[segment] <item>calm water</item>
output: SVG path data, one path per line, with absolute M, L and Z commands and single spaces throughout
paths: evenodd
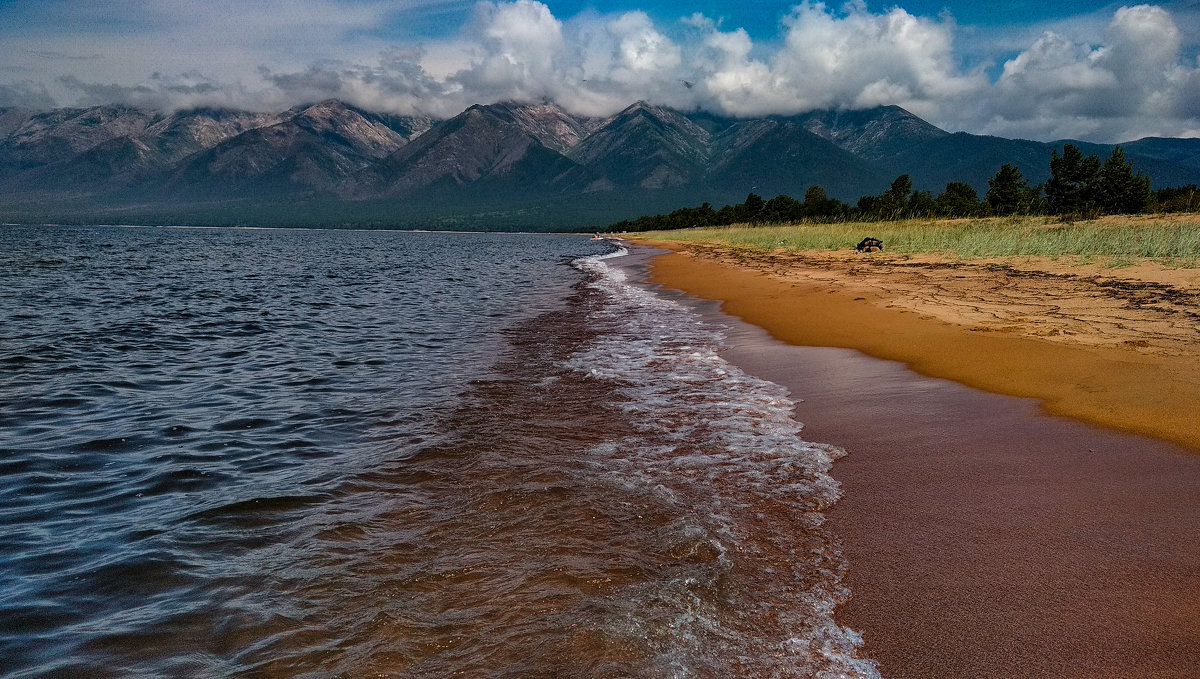
M 0 674 L 16 677 L 363 677 L 875 677 L 874 664 L 856 656 L 857 636 L 831 621 L 845 565 L 824 530 L 822 512 L 839 494 L 827 471 L 838 450 L 802 441 L 785 390 L 744 374 L 718 356 L 723 330 L 630 280 L 615 246 L 578 237 L 365 232 L 3 227 L 0 241 L 0 561 Z

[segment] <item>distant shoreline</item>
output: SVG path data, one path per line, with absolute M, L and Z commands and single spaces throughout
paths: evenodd
M 432 234 L 491 234 L 511 236 L 537 235 L 588 236 L 596 232 L 585 230 L 553 231 L 477 230 L 403 228 L 380 227 L 374 228 L 363 227 L 317 226 L 263 226 L 241 225 L 199 225 L 177 224 L 122 224 L 118 223 L 104 224 L 48 223 L 0 223 L 0 228 L 9 227 L 87 228 L 167 229 L 205 230 L 286 231 L 330 231 Z

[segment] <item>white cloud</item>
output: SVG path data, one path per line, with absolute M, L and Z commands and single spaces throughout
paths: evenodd
M 477 36 L 480 42 L 476 57 L 470 67 L 456 74 L 451 78 L 486 103 L 502 98 L 537 99 L 551 96 L 560 72 L 564 47 L 561 24 L 544 4 L 531 0 L 517 0 L 511 3 L 480 3 L 477 9 Z
M 1103 42 L 1096 45 L 1078 42 L 1052 32 L 1045 33 L 1028 48 L 1004 64 L 1002 75 L 988 93 L 990 120 L 983 125 L 983 131 L 1042 138 L 1083 137 L 1106 140 L 1124 140 L 1151 134 L 1179 134 L 1195 127 L 1197 110 L 1181 104 L 1197 79 L 1196 69 L 1179 63 L 1183 37 L 1169 12 L 1159 7 L 1140 5 L 1117 9 L 1106 29 Z
M 610 77 L 617 82 L 640 84 L 651 82 L 660 74 L 673 72 L 682 64 L 681 49 L 656 29 L 648 16 L 641 12 L 632 12 L 620 16 L 609 23 L 608 30 L 618 40 L 615 67 Z
M 52 108 L 57 104 L 47 91 L 44 85 L 27 80 L 4 84 L 0 83 L 0 107 L 27 107 L 37 109 Z
M 785 22 L 786 30 L 783 44 L 767 61 L 751 57 L 754 47 L 745 31 L 720 32 L 713 26 L 703 43 L 710 49 L 711 71 L 705 81 L 706 90 L 721 109 L 734 114 L 793 113 L 819 108 L 859 108 L 890 104 L 926 109 L 925 103 L 943 100 L 971 92 L 985 85 L 983 73 L 960 73 L 952 50 L 955 24 L 949 17 L 936 19 L 918 18 L 897 7 L 879 15 L 869 12 L 863 3 L 851 3 L 840 13 L 821 3 L 809 1 L 795 7 Z
M 757 42 L 744 30 L 696 13 L 671 23 L 657 23 L 642 11 L 558 17 L 539 0 L 491 0 L 479 3 L 458 34 L 419 41 L 404 38 L 395 18 L 436 8 L 460 12 L 467 0 L 265 0 L 261 2 L 142 0 L 108 3 L 32 2 L 11 2 L 14 20 L 0 26 L 6 64 L 0 65 L 0 102 L 45 106 L 51 97 L 64 104 L 109 101 L 167 108 L 205 104 L 274 109 L 333 96 L 376 109 L 447 116 L 478 102 L 553 100 L 578 113 L 604 116 L 640 99 L 683 109 L 702 108 L 728 115 L 792 114 L 819 108 L 857 108 L 896 103 L 948 129 L 1046 139 L 1074 137 L 1113 142 L 1150 134 L 1180 134 L 1200 129 L 1200 64 L 1181 59 L 1195 39 L 1166 8 L 1150 5 L 1124 6 L 1103 18 L 1091 13 L 1075 23 L 1057 23 L 1035 36 L 1012 31 L 994 41 L 1009 55 L 990 77 L 978 44 L 963 46 L 963 32 L 948 13 L 935 17 L 915 16 L 899 6 L 873 13 L 862 0 L 835 7 L 811 0 L 793 6 L 774 40 Z
M 692 108 L 694 99 L 681 84 L 684 60 L 682 47 L 659 30 L 644 12 L 631 12 L 612 16 L 590 15 L 577 18 L 567 24 L 568 64 L 554 96 L 561 104 L 590 115 L 605 115 L 625 107 L 637 99 L 654 99 L 661 104 L 683 108 Z
M 145 83 L 129 86 L 111 83 L 107 84 L 86 83 L 73 76 L 61 76 L 59 84 L 77 95 L 75 102 L 86 105 L 102 105 L 116 102 L 149 108 L 167 110 L 200 106 L 237 106 L 247 95 L 234 85 L 215 82 L 196 72 L 168 76 L 155 72 Z
M 421 65 L 422 50 L 397 48 L 384 51 L 373 64 L 355 64 L 331 60 L 311 65 L 302 71 L 276 72 L 264 67 L 258 73 L 273 88 L 265 94 L 278 98 L 277 108 L 300 102 L 311 102 L 329 98 L 336 98 L 367 109 L 445 116 L 456 114 L 462 108 L 454 109 L 457 102 L 450 103 L 447 90 L 443 83 L 427 74 Z

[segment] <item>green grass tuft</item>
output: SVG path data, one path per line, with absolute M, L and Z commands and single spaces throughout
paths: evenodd
M 912 220 L 889 222 L 806 223 L 787 225 L 757 226 L 743 225 L 642 233 L 637 236 L 651 240 L 705 242 L 763 250 L 851 250 L 864 236 L 883 239 L 887 252 L 910 254 L 926 253 L 961 258 L 977 258 L 1013 256 L 1078 257 L 1084 260 L 1102 259 L 1117 267 L 1132 265 L 1137 258 L 1150 258 L 1179 267 L 1195 267 L 1200 256 L 1200 215 L 1172 215 L 1165 217 L 1116 217 L 1065 223 L 1049 217 L 1024 217 L 963 220 Z

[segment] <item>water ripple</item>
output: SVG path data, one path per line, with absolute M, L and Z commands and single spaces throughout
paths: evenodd
M 411 489 L 377 470 L 411 459 L 445 433 L 439 428 L 471 379 L 485 375 L 505 341 L 500 331 L 515 320 L 560 303 L 577 275 L 562 263 L 592 246 L 575 237 L 63 227 L 2 227 L 0 239 L 0 469 L 0 667 L 12 677 L 302 675 L 349 638 L 323 634 L 319 620 L 297 594 L 323 583 L 352 588 L 382 586 L 329 578 L 354 553 L 380 537 L 379 511 L 409 496 Z M 406 624 L 363 609 L 350 631 Z M 416 537 L 403 526 L 390 528 L 396 546 Z M 354 597 L 327 591 L 325 603 Z

